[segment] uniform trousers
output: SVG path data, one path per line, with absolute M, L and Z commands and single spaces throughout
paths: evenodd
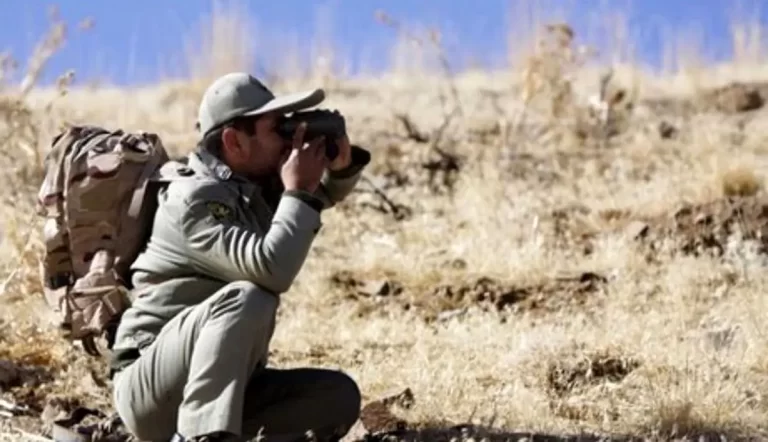
M 261 436 L 266 440 L 293 441 L 302 439 L 310 430 L 318 440 L 337 440 L 344 436 L 359 417 L 361 397 L 356 383 L 347 375 L 339 371 L 313 368 L 281 369 L 267 368 L 265 361 L 275 324 L 279 298 L 248 282 L 235 282 L 227 285 L 201 303 L 184 310 L 165 325 L 152 344 L 143 349 L 139 358 L 116 374 L 113 380 L 114 404 L 127 429 L 137 438 L 147 441 L 167 441 L 177 432 L 187 438 L 219 432 L 231 433 L 239 440 L 245 441 Z

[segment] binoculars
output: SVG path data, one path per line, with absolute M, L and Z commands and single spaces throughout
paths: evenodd
M 278 123 L 277 128 L 277 132 L 284 140 L 291 140 L 299 126 L 303 122 L 307 124 L 304 139 L 308 141 L 321 136 L 325 136 L 326 152 L 326 157 L 331 161 L 335 159 L 338 154 L 338 147 L 334 141 L 346 134 L 345 118 L 337 111 L 321 110 L 313 110 L 311 111 L 295 112 L 288 117 L 283 117 Z

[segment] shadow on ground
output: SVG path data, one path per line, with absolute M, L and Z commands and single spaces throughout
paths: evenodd
M 512 441 L 541 442 L 578 442 L 617 441 L 627 442 L 644 440 L 640 438 L 625 436 L 603 436 L 587 434 L 560 435 L 525 432 L 513 432 L 494 428 L 471 425 L 458 425 L 454 426 L 436 425 L 427 425 L 417 429 L 407 429 L 371 434 L 356 440 L 356 442 L 401 442 L 433 441 L 437 442 L 472 441 L 478 442 L 483 441 L 491 442 Z
M 563 435 L 517 431 L 509 431 L 495 428 L 469 425 L 448 426 L 444 425 L 427 425 L 418 429 L 405 429 L 372 434 L 354 440 L 354 442 L 457 442 L 461 441 L 484 442 L 520 441 L 531 442 L 631 442 L 650 441 L 685 441 L 708 442 L 741 441 L 750 441 L 765 440 L 758 437 L 742 437 L 725 435 L 719 432 L 714 431 L 677 437 L 658 435 L 654 437 L 644 437 L 624 435 L 613 435 L 577 434 Z

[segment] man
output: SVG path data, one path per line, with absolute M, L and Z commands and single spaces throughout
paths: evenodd
M 231 73 L 216 80 L 205 93 L 200 104 L 198 122 L 202 138 L 197 149 L 188 156 L 187 170 L 194 172 L 191 180 L 173 182 L 158 195 L 158 206 L 148 247 L 133 264 L 134 303 L 122 316 L 113 346 L 114 398 L 116 409 L 128 429 L 141 440 L 208 441 L 248 440 L 261 434 L 268 440 L 301 440 L 309 430 L 319 440 L 337 440 L 346 434 L 359 415 L 361 395 L 355 382 L 342 372 L 316 369 L 277 370 L 265 367 L 281 294 L 288 290 L 302 266 L 321 224 L 321 212 L 349 195 L 371 155 L 365 149 L 350 145 L 346 136 L 336 141 L 340 152 L 332 162 L 326 158 L 323 139 L 304 141 L 301 127 L 290 144 L 279 137 L 275 129 L 281 115 L 318 105 L 324 98 L 322 89 L 277 97 L 253 77 L 245 73 Z

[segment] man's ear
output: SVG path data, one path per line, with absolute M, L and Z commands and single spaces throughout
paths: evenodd
M 222 142 L 224 149 L 230 152 L 235 152 L 241 149 L 236 130 L 230 127 L 226 127 L 222 132 Z

